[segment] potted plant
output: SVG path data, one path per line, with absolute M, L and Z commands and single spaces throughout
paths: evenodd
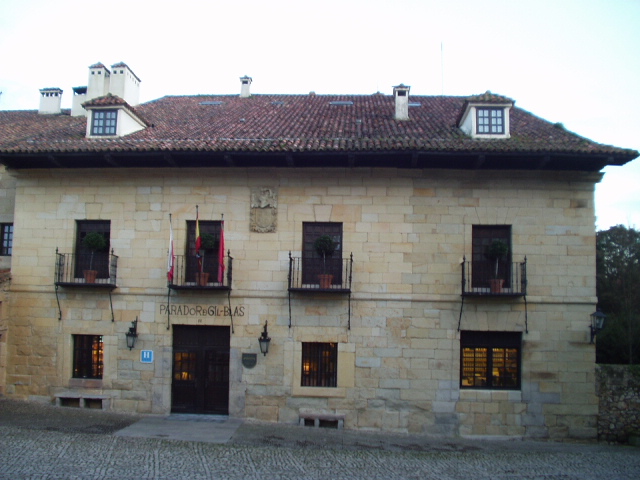
M 204 233 L 206 234 L 201 235 L 201 257 L 202 265 L 204 265 L 204 261 L 205 253 L 214 251 L 217 247 L 217 243 L 215 237 L 208 233 Z M 205 286 L 209 283 L 210 272 L 200 271 L 196 273 L 196 282 L 201 286 Z
M 90 250 L 91 252 L 89 268 L 88 270 L 83 270 L 84 277 L 86 283 L 95 283 L 98 271 L 93 269 L 93 261 L 95 253 L 105 250 L 107 247 L 107 241 L 103 234 L 94 231 L 86 234 L 82 241 L 82 246 Z
M 489 280 L 490 288 L 492 293 L 498 293 L 502 292 L 502 287 L 505 279 L 498 278 L 500 260 L 508 254 L 509 248 L 508 244 L 502 240 L 498 239 L 493 240 L 488 249 L 486 254 L 489 260 L 493 262 L 495 266 L 493 270 L 493 277 Z
M 330 288 L 332 283 L 333 278 L 333 274 L 327 274 L 326 263 L 326 257 L 331 255 L 335 252 L 337 245 L 329 235 L 322 235 L 315 240 L 314 247 L 316 251 L 323 259 L 323 273 L 319 275 L 320 288 L 325 289 Z

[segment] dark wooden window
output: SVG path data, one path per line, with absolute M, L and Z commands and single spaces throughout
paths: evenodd
M 302 272 L 302 281 L 306 284 L 311 284 L 318 283 L 318 276 L 322 274 L 328 274 L 333 275 L 332 285 L 342 285 L 342 223 L 332 222 L 303 222 L 303 229 Z M 325 259 L 318 253 L 314 247 L 314 243 L 319 236 L 328 235 L 336 244 L 336 251 Z
M 74 346 L 73 355 L 73 378 L 84 378 L 99 379 L 103 378 L 103 340 L 101 335 L 73 335 Z
M 92 116 L 92 121 L 91 134 L 101 136 L 116 135 L 117 119 L 117 110 L 94 110 Z
M 522 336 L 520 332 L 461 331 L 461 377 L 460 384 L 461 388 L 490 389 L 500 389 L 519 390 L 521 383 L 521 352 Z
M 489 283 L 491 279 L 498 278 L 502 278 L 505 285 L 509 285 L 511 277 L 511 226 L 497 225 L 474 225 L 472 231 L 472 288 L 489 288 Z M 502 258 L 498 260 L 496 273 L 496 262 L 488 254 L 491 244 L 497 240 L 504 242 L 508 247 L 508 253 Z
M 9 223 L 4 223 L 0 225 L 2 237 L 2 245 L 0 251 L 0 255 L 5 256 L 12 256 L 13 232 L 13 224 Z
M 185 262 L 186 267 L 185 274 L 185 281 L 190 282 L 196 282 L 196 273 L 201 271 L 205 273 L 209 273 L 209 282 L 218 282 L 218 271 L 219 245 L 222 221 L 199 221 L 200 236 L 211 235 L 214 240 L 214 246 L 211 248 L 201 248 L 200 253 L 200 259 L 196 255 L 196 250 L 195 246 L 196 236 L 196 221 L 187 221 L 187 244 L 185 248 L 186 255 Z M 202 265 L 200 269 L 200 261 Z
M 77 221 L 76 250 L 76 271 L 75 273 L 76 277 L 83 277 L 83 270 L 98 270 L 97 278 L 109 278 L 109 262 L 110 240 L 110 220 L 86 220 L 82 221 Z M 107 247 L 103 250 L 93 252 L 82 244 L 85 237 L 89 232 L 96 232 L 102 234 L 105 238 Z
M 326 343 L 306 342 L 302 344 L 302 367 L 301 386 L 320 387 L 337 387 L 337 374 L 338 348 L 337 343 Z
M 477 108 L 477 134 L 504 134 L 504 108 Z

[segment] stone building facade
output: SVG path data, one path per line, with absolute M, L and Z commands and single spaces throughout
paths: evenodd
M 87 118 L 61 115 L 58 121 L 72 133 L 62 151 L 50 141 L 66 138 L 63 129 L 42 140 L 39 148 L 0 146 L 0 158 L 16 180 L 15 229 L 6 353 L 6 395 L 50 402 L 99 402 L 114 410 L 144 413 L 205 412 L 284 423 L 326 422 L 350 428 L 445 435 L 596 438 L 598 405 L 595 389 L 595 349 L 589 342 L 589 315 L 595 308 L 595 245 L 593 193 L 603 165 L 632 160 L 638 153 L 591 143 L 582 152 L 574 136 L 513 107 L 513 101 L 489 94 L 470 99 L 444 99 L 453 110 L 441 123 L 451 139 L 444 147 L 412 146 L 419 134 L 371 134 L 379 111 L 367 102 L 382 102 L 385 125 L 402 130 L 424 125 L 417 110 L 433 105 L 428 97 L 412 97 L 407 120 L 393 118 L 394 97 L 250 96 L 243 76 L 243 96 L 167 98 L 134 108 L 111 96 L 86 101 Z M 146 125 L 142 132 L 91 139 L 97 111 L 122 108 Z M 216 107 L 234 130 L 198 137 L 192 132 L 167 131 L 189 112 L 200 122 Z M 511 115 L 508 130 L 490 138 L 479 138 L 482 106 Z M 93 230 L 106 237 L 109 247 L 85 260 L 82 240 Z M 321 103 L 326 110 L 302 109 L 324 118 L 322 134 L 308 126 L 298 107 Z M 95 284 L 83 279 L 80 264 L 106 258 Z M 337 250 L 323 261 L 314 247 L 314 240 L 328 234 Z M 562 144 L 548 136 L 544 154 L 532 154 L 535 144 L 548 130 L 567 140 Z M 344 109 L 358 108 L 350 133 L 344 133 Z M 194 251 L 197 235 L 211 235 L 215 246 Z M 278 113 L 269 109 L 290 107 L 285 126 L 273 126 Z M 497 239 L 508 247 L 498 259 L 489 254 Z M 291 146 L 294 141 L 330 142 L 332 147 Z M 541 123 L 527 148 L 529 128 L 522 119 Z M 263 331 L 270 339 L 268 353 L 262 355 L 258 340 Z M 324 287 L 316 277 L 320 268 L 334 276 Z M 137 334 L 134 348 L 127 348 L 127 331 Z M 259 128 L 251 124 L 260 114 L 269 120 Z M 490 277 L 504 277 L 497 290 L 490 286 Z M 340 135 L 348 137 L 344 144 L 325 139 Z M 198 275 L 206 269 L 212 277 L 202 283 Z M 38 118 L 33 121 L 33 138 L 38 136 Z M 252 101 L 252 111 L 236 112 Z

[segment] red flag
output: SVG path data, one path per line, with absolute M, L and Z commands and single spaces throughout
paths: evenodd
M 224 240 L 224 221 L 221 222 L 220 238 L 219 242 L 218 263 L 218 283 L 223 284 L 225 266 L 224 263 L 225 241 Z
M 195 245 L 196 257 L 198 260 L 198 270 L 201 274 L 203 270 L 202 257 L 200 253 L 201 243 L 201 239 L 199 225 L 199 215 L 197 210 L 196 218 L 195 241 Z
M 168 258 L 167 273 L 168 283 L 172 283 L 174 275 L 174 265 L 175 255 L 174 250 L 173 235 L 171 221 L 171 216 L 170 218 L 170 234 L 169 249 Z

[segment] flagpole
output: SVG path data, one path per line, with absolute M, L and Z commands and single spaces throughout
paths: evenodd
M 224 282 L 224 269 L 225 271 L 224 258 L 225 243 L 224 234 L 224 214 L 221 214 L 221 224 L 219 242 L 218 249 L 219 247 L 218 256 L 218 264 L 217 281 L 221 286 Z
M 169 213 L 170 227 L 170 245 L 169 256 L 171 264 L 170 269 L 168 269 L 168 277 L 171 276 L 171 279 L 168 278 L 167 287 L 168 287 L 167 304 L 167 330 L 170 330 L 170 294 L 171 290 L 170 286 L 172 281 L 173 275 L 173 267 L 174 269 L 173 260 L 173 245 L 172 224 L 171 219 L 172 221 L 172 215 L 173 214 Z
M 196 221 L 195 242 L 195 246 L 196 256 L 198 263 L 198 269 L 200 274 L 204 273 L 203 272 L 203 264 L 202 259 L 200 253 L 201 242 L 199 224 L 199 214 L 198 205 L 196 205 Z

